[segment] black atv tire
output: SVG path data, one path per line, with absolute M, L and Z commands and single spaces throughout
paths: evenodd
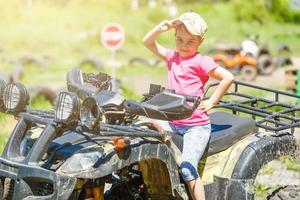
M 11 74 L 10 73 L 9 81 L 14 83 L 18 82 L 23 78 L 24 74 L 24 70 L 22 66 L 16 65 L 13 68 L 13 70 Z
M 28 92 L 29 92 L 31 99 L 35 99 L 33 98 L 40 96 L 46 97 L 44 98 L 49 101 L 53 104 L 55 100 L 56 96 L 56 92 L 51 89 L 44 87 L 36 86 L 38 87 L 33 87 L 29 88 Z
M 153 67 L 158 67 L 162 62 L 162 60 L 160 59 L 158 59 L 153 62 Z
M 220 60 L 216 61 L 215 61 L 218 65 L 224 68 L 230 69 L 231 68 L 227 68 L 224 62 Z
M 85 66 L 87 65 L 90 66 L 95 69 L 101 70 L 103 67 L 104 66 L 100 59 L 95 56 L 87 56 L 81 60 L 79 66 L 81 69 Z
M 223 61 L 221 60 L 217 60 L 219 61 L 215 61 L 218 65 L 226 69 L 232 73 L 232 74 L 236 76 L 240 72 L 240 68 L 236 66 L 232 67 L 227 67 Z
M 248 65 L 244 65 L 240 71 L 240 75 L 243 80 L 247 81 L 251 81 L 255 79 L 257 75 L 257 69 L 255 67 Z
M 11 200 L 13 198 L 14 184 L 14 180 L 13 180 L 9 178 L 5 178 L 4 183 L 3 196 L 3 200 Z
M 259 74 L 266 75 L 270 75 L 274 70 L 274 65 L 272 59 L 270 55 L 265 54 L 260 56 L 259 57 L 257 61 L 257 69 L 258 67 Z
M 12 58 L 10 61 L 11 65 L 12 63 L 13 68 L 12 72 L 9 76 L 9 82 L 14 82 L 12 83 L 19 82 L 21 78 L 22 78 L 24 73 L 23 70 L 24 72 L 24 67 L 22 63 L 21 63 L 19 59 L 15 58 Z
M 294 185 L 296 186 L 287 186 L 281 187 L 272 192 L 267 198 L 269 200 L 296 200 L 300 199 L 300 188 L 299 184 L 298 186 Z
M 21 65 L 25 67 L 25 66 L 32 65 L 37 66 L 35 67 L 43 68 L 47 66 L 44 59 L 42 57 L 31 55 L 26 55 L 21 57 L 18 59 L 18 63 L 19 61 Z
M 286 57 L 279 57 L 276 62 L 278 68 L 279 67 L 284 67 L 289 65 L 293 65 L 293 63 L 291 59 L 292 58 Z
M 143 65 L 148 67 L 152 67 L 150 63 L 147 59 L 139 57 L 134 57 L 129 60 L 129 64 L 133 66 Z

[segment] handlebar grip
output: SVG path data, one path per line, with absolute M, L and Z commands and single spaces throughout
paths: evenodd
M 198 96 L 195 96 L 185 95 L 186 100 L 191 102 L 196 103 L 202 99 Z
M 143 109 L 136 101 L 132 100 L 126 100 L 123 105 L 124 105 L 126 112 L 130 113 L 131 114 L 141 114 L 143 111 Z

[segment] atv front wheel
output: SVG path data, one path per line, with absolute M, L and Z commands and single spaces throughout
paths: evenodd
M 281 187 L 272 192 L 267 198 L 269 200 L 283 200 L 281 199 L 288 200 L 293 200 L 300 199 L 300 188 L 299 184 L 298 186 L 294 185 L 296 186 L 287 186 Z
M 246 66 L 243 66 L 240 72 L 241 78 L 246 81 L 251 81 L 255 79 L 257 75 L 257 69 L 255 67 L 248 65 L 244 65 Z
M 3 186 L 4 184 L 3 195 L 3 200 L 9 200 L 13 198 L 14 184 L 14 180 L 13 180 L 9 178 L 5 178 L 4 182 Z
M 268 55 L 262 55 L 258 58 L 257 65 L 258 69 L 260 74 L 264 75 L 268 75 L 272 73 L 274 69 L 274 64 L 273 66 L 272 58 Z
M 1 179 L 0 182 L 0 199 L 4 198 L 3 197 L 3 192 L 4 188 L 3 187 L 3 183 Z

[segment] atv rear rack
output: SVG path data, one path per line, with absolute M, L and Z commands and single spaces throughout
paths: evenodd
M 287 132 L 287 128 L 291 130 L 290 133 L 294 133 L 294 129 L 300 126 L 300 107 L 295 104 L 300 101 L 300 96 L 290 93 L 262 87 L 237 81 L 232 84 L 233 90 L 226 93 L 223 98 L 218 105 L 217 108 L 223 108 L 227 109 L 232 110 L 233 114 L 238 114 L 238 112 L 250 114 L 255 121 L 257 126 L 269 131 L 272 131 L 277 133 L 282 132 Z M 260 92 L 268 93 L 268 97 L 274 98 L 271 100 L 263 97 L 259 97 L 247 94 L 244 94 L 245 92 L 249 92 L 249 89 L 253 89 Z M 218 83 L 213 84 L 209 85 L 205 93 L 207 93 L 212 87 L 216 87 Z M 284 103 L 282 100 L 286 99 L 289 98 L 294 102 Z M 248 89 L 243 93 L 241 91 L 241 87 Z M 237 101 L 231 99 L 240 99 Z

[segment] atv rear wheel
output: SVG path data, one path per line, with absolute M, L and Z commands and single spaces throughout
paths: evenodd
M 257 69 L 255 67 L 248 65 L 244 65 L 246 66 L 243 66 L 240 72 L 241 78 L 246 81 L 251 81 L 255 79 L 257 75 Z
M 281 187 L 272 192 L 267 198 L 269 200 L 283 200 L 281 199 L 288 200 L 293 200 L 300 199 L 300 187 L 299 185 L 297 186 L 287 186 Z
M 260 74 L 264 75 L 268 75 L 272 73 L 274 69 L 274 64 L 273 66 L 272 58 L 268 55 L 262 55 L 258 58 L 257 65 L 258 69 Z

